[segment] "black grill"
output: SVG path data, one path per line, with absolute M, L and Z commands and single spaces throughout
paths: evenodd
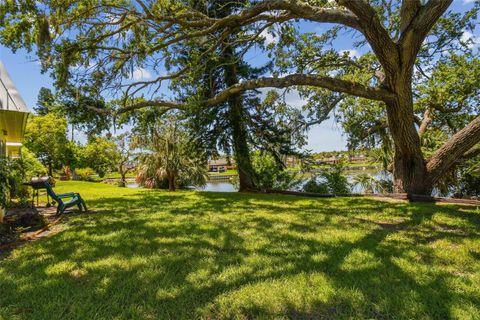
M 46 183 L 50 180 L 48 176 L 44 176 L 46 177 L 35 177 L 31 179 L 29 185 L 31 185 L 33 189 L 45 189 L 46 187 Z
M 38 207 L 39 199 L 39 190 L 42 189 L 46 189 L 46 183 L 48 183 L 52 186 L 54 186 L 54 180 L 47 176 L 43 176 L 45 177 L 35 177 L 31 179 L 29 183 L 24 183 L 24 185 L 30 186 L 33 188 L 32 203 L 32 208 L 34 205 L 34 201 L 36 195 L 37 201 L 37 205 Z M 50 205 L 50 200 L 48 194 L 47 195 L 47 207 L 51 206 Z

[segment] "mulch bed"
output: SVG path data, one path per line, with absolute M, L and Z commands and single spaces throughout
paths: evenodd
M 54 231 L 54 227 L 64 216 L 55 216 L 56 211 L 55 207 L 50 207 L 48 208 L 37 208 L 15 209 L 9 210 L 5 219 L 5 223 L 1 227 L 5 230 L 0 230 L 0 254 L 10 251 L 26 242 L 35 240 L 46 236 L 50 234 Z M 44 217 L 45 221 L 38 225 L 28 225 L 29 216 L 33 217 L 33 223 L 38 222 L 38 216 Z M 21 227 L 22 224 L 27 225 L 27 227 Z

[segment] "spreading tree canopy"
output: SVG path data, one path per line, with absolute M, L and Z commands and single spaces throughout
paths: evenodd
M 476 2 L 471 10 L 458 12 L 449 9 L 453 0 L 406 0 L 402 1 L 364 0 L 266 0 L 250 1 L 225 17 L 213 17 L 198 9 L 198 1 L 178 0 L 70 0 L 60 1 L 8 0 L 0 4 L 1 42 L 14 49 L 21 47 L 37 51 L 44 69 L 52 70 L 57 86 L 62 87 L 73 83 L 84 88 L 93 88 L 96 94 L 106 92 L 118 103 L 110 108 L 85 107 L 99 112 L 116 114 L 146 107 L 186 109 L 200 103 L 205 109 L 227 101 L 234 95 L 249 90 L 267 87 L 299 89 L 320 119 L 337 106 L 357 106 L 359 111 L 370 110 L 375 120 L 370 123 L 385 128 L 393 143 L 393 168 L 395 189 L 413 194 L 429 194 L 444 174 L 461 160 L 476 154 L 480 135 L 479 105 L 475 99 L 479 83 L 459 74 L 456 65 L 463 63 L 468 71 L 478 68 L 478 61 L 472 53 L 475 48 L 464 35 L 475 31 L 480 4 Z M 245 50 L 236 53 L 241 57 L 267 33 L 280 36 L 277 43 L 265 47 L 273 66 L 269 76 L 248 79 L 228 86 L 213 96 L 201 101 L 166 99 L 161 88 L 183 77 L 187 77 L 206 61 L 205 57 L 211 52 L 228 45 L 230 41 L 245 44 Z M 447 137 L 432 151 L 426 154 L 422 147 L 421 135 L 433 126 L 439 128 L 442 121 L 453 130 L 441 130 Z M 351 36 L 353 46 L 365 54 L 356 59 L 336 49 L 333 43 L 337 38 Z M 190 58 L 187 65 L 179 65 L 173 58 L 183 46 L 200 46 L 207 49 Z M 146 68 L 158 74 L 151 79 L 134 80 L 130 75 Z M 304 32 L 299 27 L 299 20 L 307 23 L 317 32 Z M 457 75 L 457 83 L 446 81 L 450 75 L 449 68 Z M 375 132 L 375 128 L 369 128 L 367 134 Z

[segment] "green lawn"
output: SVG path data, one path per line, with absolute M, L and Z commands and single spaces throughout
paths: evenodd
M 120 173 L 116 172 L 110 172 L 112 173 L 107 173 L 103 179 L 120 179 L 121 177 Z M 130 172 L 126 174 L 127 179 L 128 178 L 134 178 L 136 177 L 136 173 L 134 172 Z
M 80 191 L 92 210 L 91 214 L 71 215 L 66 219 L 63 231 L 18 248 L 0 261 L 0 319 L 174 319 L 217 318 L 366 319 L 480 319 L 480 212 L 478 208 L 465 208 L 419 204 L 391 203 L 359 198 L 317 199 L 286 196 L 195 192 L 159 192 L 137 189 L 123 189 L 109 185 L 80 182 L 59 182 L 56 191 Z

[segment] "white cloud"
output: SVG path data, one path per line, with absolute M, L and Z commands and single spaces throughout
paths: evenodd
M 342 55 L 346 52 L 347 52 L 350 58 L 357 58 L 361 56 L 361 54 L 357 51 L 359 50 L 353 49 L 350 49 L 346 50 L 341 50 L 339 51 L 340 55 Z
M 136 68 L 132 73 L 130 77 L 130 79 L 138 81 L 141 80 L 146 80 L 151 79 L 152 76 L 150 72 L 147 70 L 143 68 Z
M 343 135 L 343 131 L 340 125 L 336 123 L 333 117 L 332 117 L 318 125 L 313 126 L 308 132 L 308 142 L 304 149 L 311 150 L 314 152 L 328 151 L 339 150 L 347 150 L 347 143 L 346 139 Z
M 470 32 L 468 31 L 464 31 L 460 39 L 461 42 L 465 44 L 470 48 L 474 48 L 476 46 L 480 44 L 480 37 L 478 37 L 474 35 Z
M 265 42 L 267 45 L 274 44 L 278 43 L 279 39 L 279 37 L 278 36 L 274 36 L 267 30 L 263 30 L 260 34 L 261 37 L 265 38 Z
M 292 90 L 288 92 L 287 92 L 285 96 L 285 102 L 289 105 L 299 109 L 306 105 L 308 101 L 300 96 L 297 90 Z
M 463 3 L 464 5 L 469 4 L 474 2 L 476 0 L 464 0 Z

